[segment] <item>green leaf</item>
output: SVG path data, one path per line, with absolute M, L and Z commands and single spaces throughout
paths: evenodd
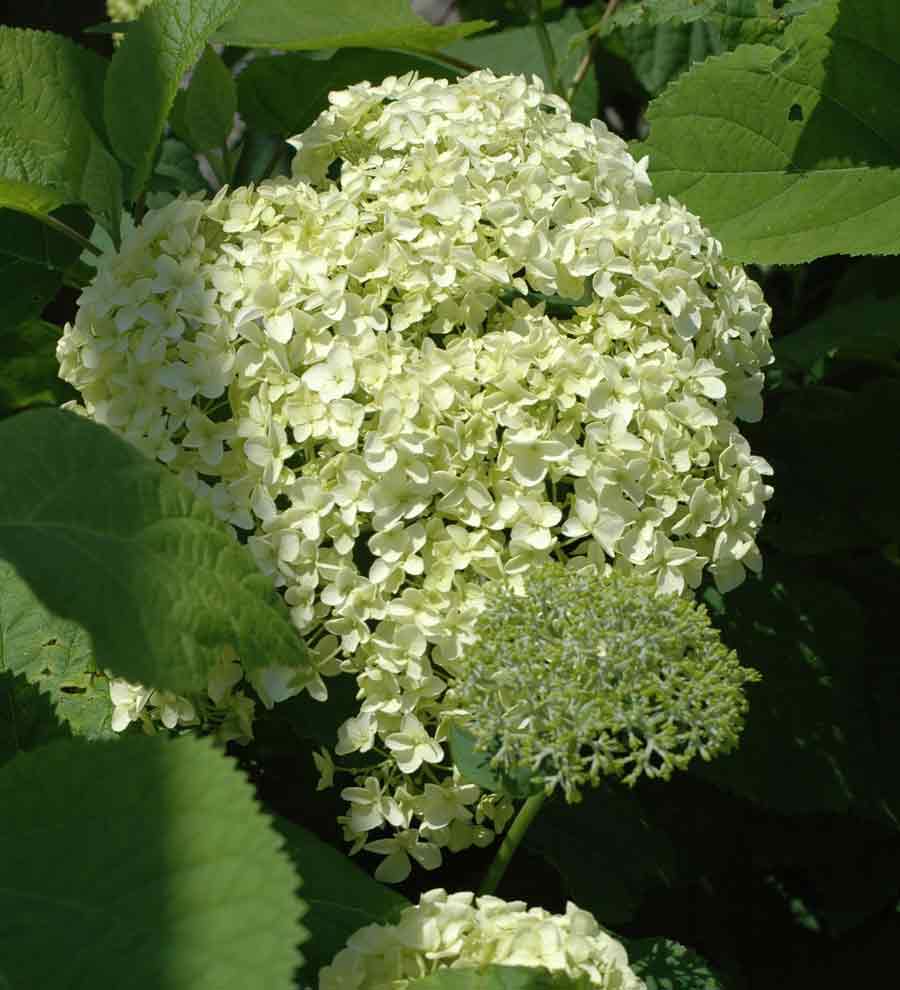
M 892 359 L 900 348 L 900 297 L 881 299 L 866 296 L 843 306 L 831 306 L 822 316 L 784 337 L 775 339 L 774 348 L 776 359 L 784 370 L 798 370 L 808 381 L 819 381 L 825 376 L 825 359 L 832 357 L 858 357 L 875 359 Z
M 595 985 L 585 977 L 575 979 L 564 973 L 552 973 L 546 969 L 518 966 L 488 965 L 478 968 L 439 968 L 428 976 L 411 981 L 408 990 L 588 990 Z
M 541 77 L 549 90 L 550 82 L 535 28 L 529 24 L 457 42 L 444 48 L 448 53 L 468 62 L 489 68 L 498 74 L 535 74 Z M 576 11 L 570 10 L 560 19 L 546 21 L 546 27 L 557 57 L 562 78 L 569 79 L 574 76 L 585 49 L 584 43 L 572 44 L 575 40 L 584 34 L 584 27 Z M 578 90 L 572 108 L 574 118 L 585 123 L 598 115 L 597 81 L 591 71 Z
M 39 315 L 48 303 L 56 294 L 62 283 L 61 273 L 9 255 L 0 254 L 0 346 L 9 332 L 25 321 Z M 1 377 L 4 369 L 0 368 Z
M 0 668 L 0 768 L 19 753 L 35 749 L 53 740 L 71 736 L 65 725 L 59 721 L 50 699 L 36 686 L 28 683 L 23 677 L 16 677 Z
M 133 168 L 126 196 L 133 200 L 144 187 L 150 175 L 156 150 L 181 79 L 200 56 L 210 35 L 240 7 L 241 0 L 155 0 L 132 26 L 113 56 L 107 75 L 105 91 L 105 118 L 111 143 L 118 156 Z
M 82 203 L 88 206 L 109 231 L 118 231 L 121 192 L 121 175 L 118 165 L 106 149 L 100 136 L 97 100 L 105 69 L 105 60 L 58 35 L 0 26 L 0 206 L 36 215 L 48 213 L 65 203 Z
M 94 739 L 111 737 L 111 707 L 106 679 L 97 675 L 89 637 L 76 623 L 55 616 L 45 608 L 9 563 L 0 560 L 0 670 L 21 676 L 47 696 L 55 711 L 57 720 L 65 724 L 73 735 Z
M 644 982 L 647 990 L 723 990 L 723 985 L 714 971 L 700 956 L 677 942 L 661 937 L 626 941 L 630 965 L 634 971 Z
M 64 271 L 77 261 L 83 250 L 82 246 L 73 239 L 32 216 L 9 209 L 0 209 L 0 265 L 8 257 L 26 261 L 41 267 Z M 92 223 L 84 211 L 75 207 L 64 207 L 54 213 L 56 218 L 86 237 L 90 236 Z
M 790 24 L 780 45 L 750 45 L 693 67 L 655 100 L 648 111 L 650 137 L 634 151 L 650 155 L 650 173 L 658 196 L 676 196 L 702 217 L 734 260 L 767 263 L 798 263 L 833 253 L 879 254 L 900 252 L 900 117 L 894 111 L 900 76 L 900 6 L 889 0 L 827 0 Z
M 303 880 L 303 896 L 309 910 L 304 922 L 312 937 L 304 948 L 306 977 L 311 983 L 321 967 L 327 965 L 355 931 L 370 924 L 394 924 L 409 902 L 396 891 L 377 882 L 345 856 L 302 827 L 281 818 L 274 818 L 274 825 L 286 840 L 286 848 Z
M 450 42 L 490 27 L 487 21 L 472 21 L 442 26 L 433 26 L 414 13 L 408 0 L 380 0 L 376 3 L 361 4 L 358 0 L 306 0 L 302 3 L 286 3 L 282 0 L 246 0 L 237 14 L 216 33 L 215 40 L 231 45 L 292 50 L 352 47 L 434 50 Z
M 711 55 L 720 54 L 724 49 L 717 31 L 710 25 L 702 21 L 686 23 L 638 24 L 620 33 L 621 43 L 639 81 L 651 95 L 657 94 L 671 81 L 696 62 L 701 61 Z
M 55 404 L 77 398 L 77 392 L 58 377 L 59 365 L 56 356 L 56 347 L 59 336 L 59 328 L 42 320 L 29 320 L 10 330 L 0 327 L 0 413 L 0 418 L 34 405 Z
M 900 484 L 900 445 L 885 443 L 885 429 L 900 418 L 900 392 L 894 379 L 880 379 L 855 393 L 839 388 L 815 386 L 782 395 L 758 429 L 756 446 L 774 468 L 775 490 L 761 534 L 764 542 L 792 554 L 826 554 L 855 547 L 881 546 L 900 538 L 900 519 L 896 510 L 896 493 Z
M 519 26 L 530 23 L 527 7 L 523 7 L 521 0 L 455 0 L 454 6 L 464 20 L 479 18 L 495 21 L 502 26 Z M 564 0 L 541 0 L 545 19 L 557 13 L 563 5 Z
M 110 742 L 60 741 L 15 758 L 0 771 L 0 844 L 16 854 L 5 858 L 0 900 L 0 986 L 87 990 L 120 986 L 126 973 L 128 987 L 139 990 L 244 990 L 248 987 L 288 990 L 301 956 L 303 902 L 296 895 L 298 880 L 279 838 L 256 803 L 251 787 L 230 761 L 205 741 L 188 736 L 173 740 L 137 736 Z
M 344 49 L 323 60 L 313 60 L 303 55 L 264 56 L 254 59 L 238 77 L 238 96 L 240 112 L 249 126 L 271 134 L 293 136 L 305 130 L 328 105 L 328 92 L 342 89 L 364 80 L 378 81 L 389 75 L 400 75 L 410 71 L 417 71 L 424 76 L 454 79 L 459 75 L 459 71 L 427 57 L 368 49 Z
M 215 518 L 211 508 L 174 476 L 110 431 L 77 415 L 56 410 L 29 411 L 0 423 L 0 448 L 5 452 L 0 473 L 0 554 L 10 560 L 46 606 L 59 615 L 77 621 L 91 634 L 98 666 L 132 681 L 181 694 L 206 691 L 208 672 L 229 644 L 249 671 L 271 664 L 307 665 L 307 649 L 292 626 L 282 600 L 229 527 Z
M 237 110 L 237 92 L 235 82 L 229 69 L 211 47 L 207 46 L 193 71 L 187 89 L 178 93 L 184 98 L 180 122 L 183 133 L 176 131 L 196 152 L 223 147 L 234 126 L 234 116 Z
M 524 843 L 530 850 L 541 855 L 560 872 L 566 895 L 583 909 L 591 912 L 602 925 L 613 925 L 630 920 L 650 887 L 671 884 L 675 871 L 675 852 L 665 834 L 656 828 L 635 795 L 622 787 L 605 785 L 586 793 L 579 804 L 568 805 L 558 801 L 548 801 L 526 835 Z
M 515 798 L 526 798 L 535 792 L 531 784 L 532 774 L 526 769 L 522 768 L 511 774 L 495 770 L 491 765 L 491 755 L 475 748 L 475 738 L 466 730 L 455 724 L 451 724 L 448 738 L 450 745 L 453 762 L 465 779 L 492 793 L 503 793 Z
M 148 183 L 148 189 L 155 192 L 165 192 L 175 195 L 182 192 L 189 194 L 202 191 L 208 191 L 208 186 L 201 173 L 196 159 L 190 148 L 181 141 L 171 138 L 165 138 L 161 144 L 159 156 L 154 166 L 153 172 Z
M 762 579 L 750 578 L 722 602 L 714 593 L 709 603 L 727 644 L 736 650 L 742 662 L 760 670 L 763 682 L 748 688 L 749 711 L 741 745 L 732 753 L 691 771 L 751 800 L 783 812 L 844 811 L 869 796 L 869 774 L 879 767 L 879 755 L 874 745 L 860 667 L 864 649 L 863 614 L 857 603 L 840 587 L 813 576 L 806 567 L 781 564 L 770 553 Z

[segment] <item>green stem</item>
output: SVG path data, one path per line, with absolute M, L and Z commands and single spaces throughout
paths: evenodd
M 588 50 L 584 55 L 579 65 L 575 75 L 565 95 L 569 103 L 572 102 L 579 88 L 586 77 L 592 65 L 598 49 L 603 29 L 609 18 L 614 12 L 620 0 L 608 0 L 603 13 L 592 31 L 593 35 Z
M 541 49 L 552 91 L 558 95 L 564 95 L 555 52 L 544 18 L 543 5 L 543 0 L 533 0 L 533 8 L 534 12 L 530 19 L 535 29 L 539 44 Z M 520 0 L 524 13 L 528 15 L 527 4 Z
M 77 243 L 84 249 L 98 256 L 102 254 L 101 248 L 99 248 L 77 231 L 58 219 L 47 214 L 43 214 L 38 218 L 44 223 L 68 237 Z
M 528 798 L 519 811 L 509 828 L 483 881 L 479 890 L 480 895 L 493 894 L 497 889 L 513 856 L 531 824 L 545 802 L 547 794 L 543 790 Z
M 475 64 L 441 51 L 425 50 L 420 50 L 416 52 L 424 57 L 432 59 L 454 67 L 468 73 L 482 71 L 485 66 Z

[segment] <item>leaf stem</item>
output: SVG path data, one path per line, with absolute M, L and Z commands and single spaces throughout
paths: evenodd
M 597 24 L 588 50 L 584 55 L 565 94 L 567 101 L 571 103 L 578 89 L 586 77 L 594 60 L 602 35 L 603 27 L 614 12 L 620 0 L 607 0 L 606 6 Z
M 484 66 L 474 64 L 442 51 L 438 51 L 418 50 L 418 54 L 433 60 L 441 62 L 469 73 L 482 71 Z
M 479 894 L 484 895 L 493 894 L 497 889 L 513 856 L 531 824 L 543 805 L 548 795 L 543 790 L 529 797 L 519 811 L 509 828 L 479 889 Z
M 67 224 L 48 214 L 41 214 L 37 219 L 68 237 L 77 243 L 84 249 L 98 256 L 102 254 L 102 250 L 95 245 L 81 234 Z
M 543 8 L 543 0 L 534 0 L 534 16 L 532 22 L 534 26 L 542 52 L 552 91 L 558 95 L 563 96 L 564 92 L 560 76 L 559 69 L 554 48 L 545 22 Z

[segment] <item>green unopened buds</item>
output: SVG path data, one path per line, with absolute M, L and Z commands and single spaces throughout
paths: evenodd
M 690 599 L 658 593 L 655 579 L 615 571 L 603 579 L 589 570 L 572 571 L 554 562 L 529 571 L 522 596 L 504 584 L 493 588 L 476 628 L 477 640 L 460 661 L 453 690 L 455 702 L 468 713 L 464 723 L 481 748 L 493 753 L 493 765 L 499 770 L 527 769 L 550 791 L 560 786 L 568 801 L 576 801 L 584 784 L 596 784 L 601 776 L 615 776 L 632 785 L 641 775 L 666 778 L 698 756 L 707 760 L 736 746 L 747 706 L 743 688 L 759 674 L 739 664 L 736 654 L 723 645 L 704 608 Z

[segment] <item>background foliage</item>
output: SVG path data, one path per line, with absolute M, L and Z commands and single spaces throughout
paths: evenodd
M 650 988 L 856 987 L 893 973 L 900 930 L 900 729 L 895 605 L 900 590 L 898 329 L 900 8 L 891 0 L 634 0 L 606 4 L 545 1 L 548 35 L 563 80 L 588 67 L 572 101 L 577 120 L 600 116 L 648 156 L 657 193 L 682 198 L 759 280 L 774 311 L 776 363 L 769 371 L 765 418 L 747 430 L 752 446 L 775 466 L 775 493 L 763 530 L 765 573 L 724 598 L 707 588 L 705 598 L 730 647 L 765 677 L 750 689 L 750 717 L 740 750 L 669 783 L 599 789 L 574 808 L 550 802 L 499 893 L 560 911 L 569 897 L 623 936 Z M 93 426 L 38 408 L 73 398 L 56 376 L 55 340 L 89 272 L 76 243 L 34 217 L 45 214 L 85 237 L 118 236 L 120 211 L 167 193 L 253 180 L 288 167 L 283 138 L 310 124 L 332 88 L 411 70 L 452 77 L 473 65 L 552 76 L 533 25 L 517 4 L 503 0 L 458 0 L 462 20 L 494 23 L 433 26 L 413 17 L 404 0 L 374 3 L 162 2 L 114 53 L 108 34 L 83 34 L 106 17 L 101 4 L 15 3 L 8 25 L 52 29 L 69 38 L 0 33 L 0 450 L 0 553 L 18 569 L 0 563 L 0 750 L 4 853 L 31 827 L 40 776 L 59 801 L 98 772 L 78 774 L 85 743 L 61 767 L 62 737 L 108 738 L 109 714 L 89 688 L 105 669 L 174 690 L 202 681 L 215 650 L 251 635 L 262 651 L 290 650 L 283 610 L 266 596 L 241 547 L 223 544 L 210 515 L 160 471 Z M 317 793 L 311 754 L 353 709 L 353 688 L 335 684 L 328 707 L 297 698 L 264 715 L 252 745 L 232 750 L 281 832 L 304 883 L 307 977 L 361 924 L 391 917 L 425 887 L 473 888 L 491 851 L 460 853 L 437 874 L 414 873 L 400 894 L 378 886 L 340 852 L 335 792 Z M 211 751 L 182 739 L 145 758 L 155 743 L 136 739 L 133 764 L 156 780 L 206 780 Z M 23 932 L 4 921 L 20 914 L 31 874 L 0 898 L 0 975 L 16 985 Z M 227 876 L 280 876 L 286 905 L 295 881 L 268 827 L 260 820 L 258 863 L 245 860 Z M 62 836 L 46 866 L 79 863 L 83 842 L 100 842 L 85 823 Z M 226 834 L 239 779 L 225 775 L 206 812 Z M 105 985 L 101 944 L 67 985 Z M 120 740 L 94 750 L 110 776 L 131 753 Z M 154 902 L 128 893 L 128 877 L 115 873 L 137 924 Z M 178 866 L 147 841 L 145 872 Z M 142 799 L 133 783 L 120 794 L 123 817 Z M 279 936 L 290 949 L 301 938 L 297 918 Z M 273 955 L 273 981 L 297 960 Z M 99 547 L 85 541 L 96 531 L 120 533 Z M 95 881 L 75 872 L 73 892 Z M 188 86 L 178 90 L 182 75 L 199 60 Z M 232 130 L 235 106 L 247 130 Z M 264 47 L 248 63 L 245 45 Z M 54 154 L 28 153 L 43 142 Z

